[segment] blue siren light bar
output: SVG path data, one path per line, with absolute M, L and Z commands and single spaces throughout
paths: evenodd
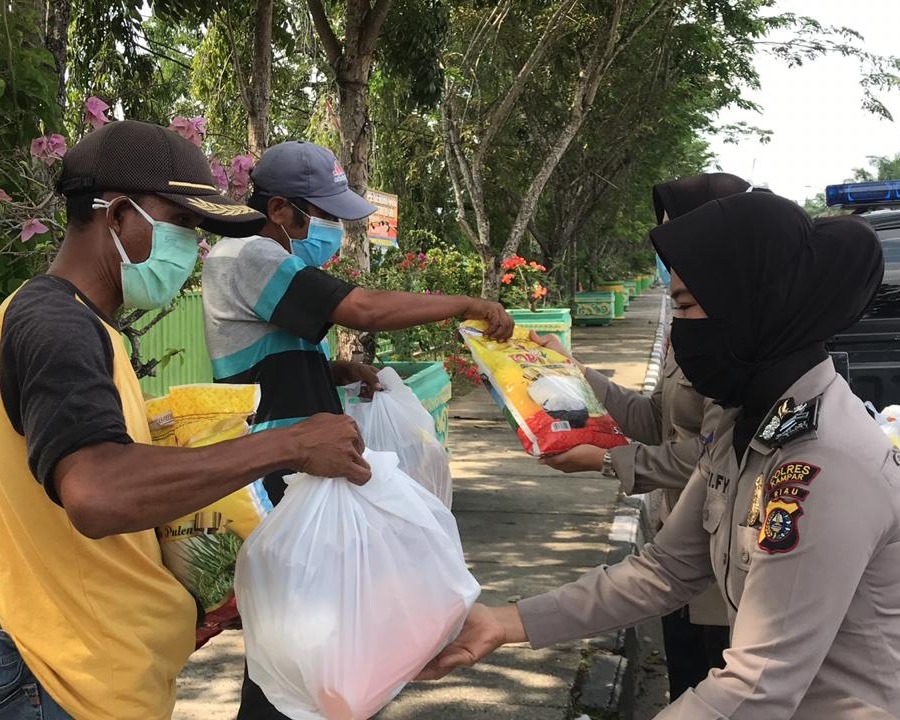
M 838 206 L 846 207 L 884 205 L 893 205 L 900 204 L 900 180 L 849 183 L 827 186 L 825 193 L 827 207 Z

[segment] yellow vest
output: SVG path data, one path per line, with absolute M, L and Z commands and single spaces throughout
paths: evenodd
M 26 663 L 46 691 L 76 720 L 163 720 L 171 717 L 175 699 L 175 679 L 194 647 L 196 611 L 193 599 L 161 563 L 161 552 L 153 529 L 92 540 L 78 533 L 64 510 L 52 502 L 28 468 L 25 439 L 14 430 L 4 410 L 0 410 L 0 626 L 13 637 Z M 120 394 L 127 431 L 135 443 L 151 443 L 139 385 L 118 330 L 104 323 L 114 350 L 114 382 Z M 13 295 L 0 306 L 0 329 L 8 307 Z

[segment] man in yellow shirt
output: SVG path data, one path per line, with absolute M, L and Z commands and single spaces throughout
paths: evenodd
M 86 136 L 65 155 L 59 189 L 66 197 L 68 221 L 64 242 L 48 273 L 29 280 L 0 306 L 0 614 L 0 718 L 16 720 L 41 716 L 46 720 L 162 720 L 172 715 L 176 676 L 192 650 L 197 612 L 193 599 L 162 564 L 154 527 L 201 508 L 275 469 L 286 468 L 365 483 L 369 476 L 357 428 L 346 415 L 317 415 L 302 423 L 199 449 L 151 447 L 141 392 L 113 317 L 121 305 L 147 309 L 167 305 L 185 282 L 197 261 L 197 227 L 229 236 L 254 234 L 265 220 L 258 212 L 219 195 L 204 156 L 192 143 L 156 125 L 126 121 L 110 124 Z

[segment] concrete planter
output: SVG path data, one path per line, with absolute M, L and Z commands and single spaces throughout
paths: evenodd
M 626 309 L 628 305 L 629 298 L 628 293 L 622 281 L 609 281 L 598 284 L 596 291 L 600 292 L 613 292 L 615 296 L 614 319 L 624 319 Z
M 572 323 L 571 312 L 569 308 L 544 308 L 533 312 L 529 309 L 512 309 L 508 311 L 518 326 L 532 330 L 540 334 L 554 334 L 568 351 L 571 351 L 571 329 Z
M 615 316 L 615 309 L 616 297 L 614 292 L 589 292 L 575 293 L 575 311 L 573 321 L 575 325 L 592 325 L 607 326 L 611 324 Z

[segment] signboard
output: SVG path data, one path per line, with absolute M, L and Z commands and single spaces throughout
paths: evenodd
M 398 196 L 373 190 L 368 190 L 364 198 L 378 209 L 368 218 L 368 236 L 370 245 L 385 248 L 398 247 Z

